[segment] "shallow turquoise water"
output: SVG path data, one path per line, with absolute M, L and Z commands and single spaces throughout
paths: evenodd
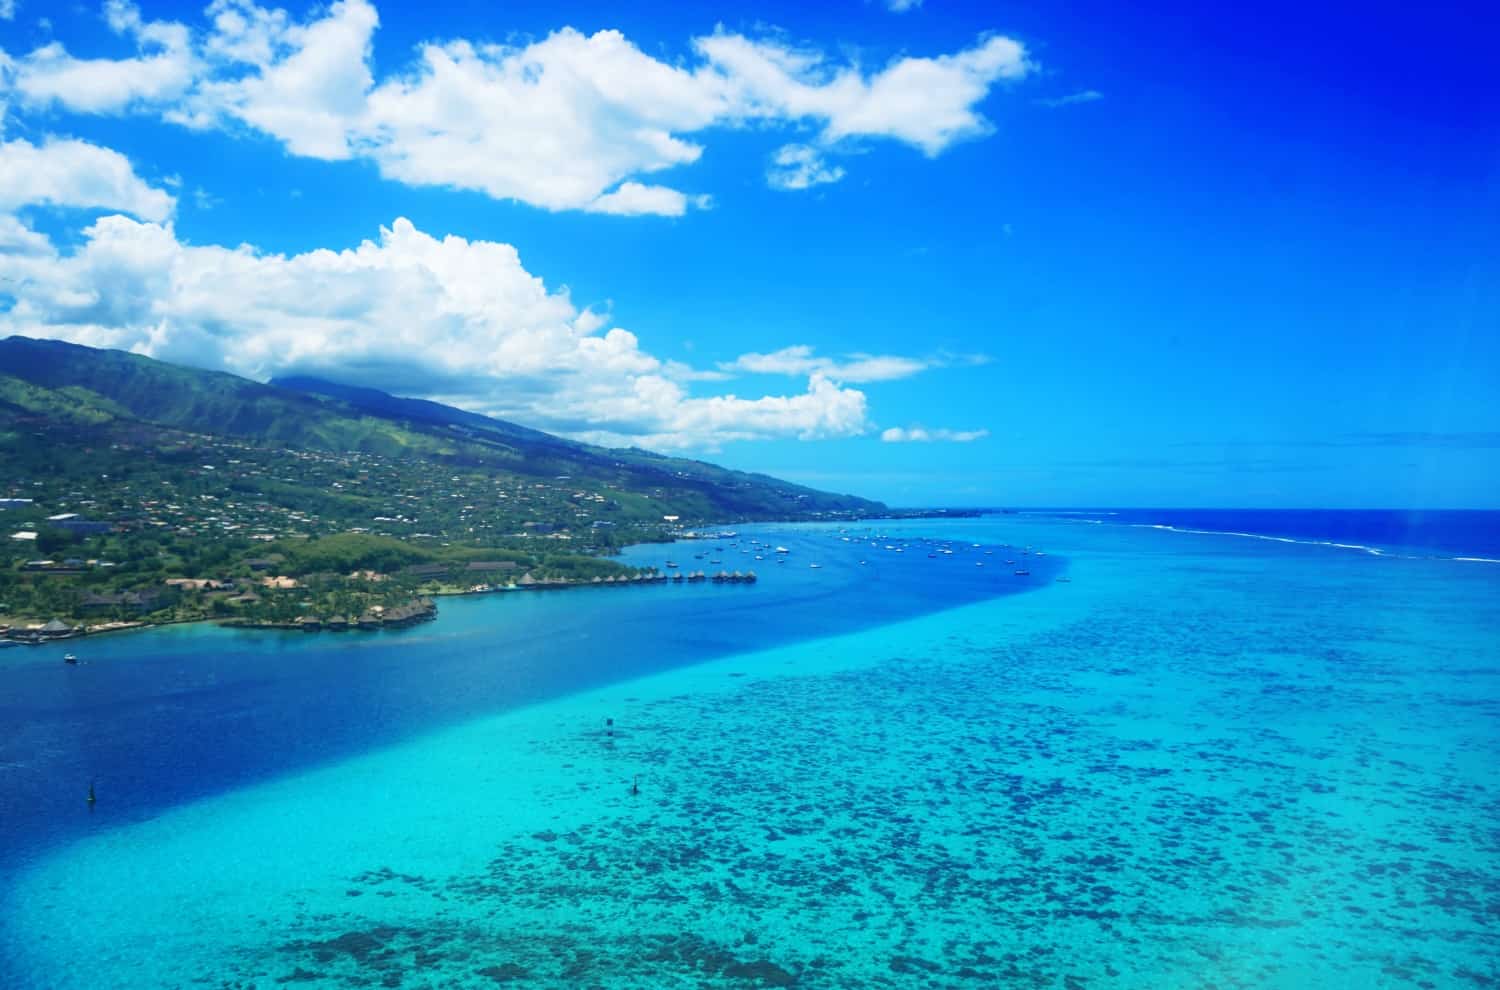
M 30 858 L 5 887 L 3 942 L 10 987 L 557 985 L 561 986 L 1482 987 L 1500 979 L 1500 566 L 1381 558 L 1327 548 L 1031 519 L 1004 518 L 907 526 L 967 542 L 1036 543 L 1068 558 L 1070 582 L 839 636 L 789 643 L 546 700 L 177 805 L 148 819 L 99 830 Z M 865 606 L 878 611 L 884 593 L 873 581 Z

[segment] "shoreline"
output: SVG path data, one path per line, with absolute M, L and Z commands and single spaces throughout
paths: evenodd
M 0 650 L 21 646 L 34 647 L 103 635 L 143 631 L 171 626 L 204 623 L 238 629 L 290 632 L 295 631 L 376 631 L 405 628 L 414 623 L 408 622 L 362 626 L 354 619 L 332 629 L 324 619 L 312 624 L 293 619 L 285 622 L 199 616 L 158 620 L 118 620 L 92 627 L 83 622 L 64 633 L 37 635 L 39 628 L 52 620 L 35 617 L 13 617 L 11 631 L 0 635 Z M 443 588 L 421 592 L 416 598 L 455 597 L 523 591 L 552 591 L 674 583 L 701 583 L 697 581 L 679 580 L 680 575 L 657 574 L 648 577 L 595 579 L 584 581 L 554 580 L 524 585 L 508 585 L 463 589 Z M 983 509 L 924 509 L 865 516 L 824 519 L 776 519 L 733 522 L 706 522 L 693 530 L 723 529 L 741 525 L 822 525 L 909 521 L 927 519 L 977 519 L 1000 511 Z M 645 539 L 623 545 L 610 554 L 600 555 L 600 559 L 614 559 L 626 550 L 641 546 L 666 546 L 703 538 L 679 534 L 667 540 Z M 749 581 L 728 579 L 720 581 L 717 575 L 710 575 L 701 581 L 716 583 L 755 583 L 753 576 Z M 19 629 L 16 623 L 25 623 L 33 628 Z M 437 618 L 435 607 L 430 619 Z M 15 632 L 33 633 L 19 636 Z
M 585 581 L 549 580 L 522 585 L 480 586 L 469 588 L 443 588 L 424 592 L 405 605 L 382 611 L 371 622 L 363 616 L 336 623 L 321 619 L 302 617 L 288 621 L 203 617 L 111 622 L 92 627 L 82 624 L 67 631 L 43 635 L 35 630 L 25 630 L 34 634 L 20 637 L 9 634 L 0 637 L 0 649 L 15 647 L 35 647 L 98 636 L 202 623 L 233 629 L 291 632 L 373 632 L 404 629 L 421 622 L 437 620 L 439 613 L 434 598 L 465 597 L 526 592 L 568 591 L 670 584 L 756 584 L 758 579 L 752 571 L 747 575 L 728 571 L 696 576 L 658 574 L 627 578 L 597 578 Z M 408 608 L 416 610 L 392 620 L 387 614 Z

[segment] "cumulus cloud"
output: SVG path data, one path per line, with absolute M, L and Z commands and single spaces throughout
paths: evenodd
M 0 211 L 12 212 L 26 206 L 40 205 L 103 209 L 127 212 L 147 220 L 165 221 L 173 212 L 176 200 L 169 194 L 148 184 L 137 176 L 129 161 L 118 152 L 79 140 L 48 138 L 39 146 L 21 139 L 0 143 Z
M 112 214 L 83 229 L 81 244 L 65 251 L 11 217 L 0 217 L 0 275 L 14 304 L 0 316 L 0 333 L 66 339 L 259 378 L 298 371 L 443 400 L 537 426 L 608 443 L 708 450 L 735 439 L 849 436 L 868 428 L 866 395 L 814 370 L 802 392 L 762 395 L 693 395 L 685 384 L 701 375 L 648 353 L 632 331 L 607 325 L 595 311 L 576 308 L 565 290 L 552 290 L 524 268 L 515 247 L 503 243 L 430 236 L 402 218 L 355 248 L 286 255 L 181 243 L 171 226 Z
M 674 62 L 648 55 L 617 30 L 586 34 L 566 27 L 524 45 L 496 45 L 458 39 L 421 44 L 413 62 L 377 80 L 372 69 L 372 41 L 380 19 L 371 0 L 338 0 L 301 20 L 248 0 L 212 0 L 203 26 L 145 20 L 130 0 L 107 0 L 109 24 L 138 49 L 129 59 L 77 59 L 56 42 L 15 59 L 15 94 L 27 105 L 59 105 L 85 113 L 152 112 L 186 126 L 244 128 L 278 139 L 292 154 L 322 159 L 365 158 L 396 182 L 468 189 L 549 209 L 678 216 L 708 200 L 644 177 L 696 163 L 704 152 L 701 136 L 719 126 L 788 126 L 813 135 L 812 143 L 788 145 L 776 153 L 767 180 L 779 189 L 800 189 L 841 179 L 845 170 L 824 160 L 853 141 L 897 141 L 935 157 L 956 142 L 988 134 L 992 127 L 977 107 L 997 83 L 1022 78 L 1032 70 L 1022 43 L 999 35 L 982 36 L 970 47 L 950 55 L 899 57 L 874 70 L 772 37 L 754 38 L 721 30 L 692 40 L 690 57 Z
M 921 7 L 924 0 L 885 0 L 885 4 L 888 9 L 895 13 L 904 13 Z
M 22 102 L 33 105 L 59 104 L 73 111 L 96 113 L 118 112 L 138 105 L 159 106 L 183 96 L 190 89 L 201 66 L 192 52 L 190 30 L 179 22 L 144 22 L 136 6 L 126 0 L 108 0 L 104 5 L 105 19 L 112 31 L 133 43 L 137 54 L 123 59 L 92 58 L 82 59 L 71 56 L 60 42 L 51 42 L 14 61 L 14 91 Z
M 837 359 L 817 355 L 810 345 L 794 345 L 769 353 L 749 352 L 719 366 L 722 371 L 796 376 L 818 374 L 837 381 L 851 383 L 865 383 L 903 379 L 931 369 L 962 365 L 978 365 L 988 363 L 989 357 L 980 354 L 958 355 L 942 353 L 920 358 L 894 355 L 849 354 Z
M 15 16 L 17 8 L 17 0 L 0 0 L 0 20 L 13 20 Z
M 664 186 L 651 186 L 626 181 L 614 190 L 596 198 L 585 207 L 587 211 L 626 216 L 645 215 L 682 216 L 690 205 L 699 208 L 705 208 L 711 203 L 707 195 L 689 196 Z
M 817 149 L 807 145 L 789 144 L 779 149 L 772 157 L 771 165 L 767 173 L 767 181 L 774 188 L 785 190 L 802 190 L 821 184 L 837 182 L 845 176 L 845 170 L 840 166 L 830 166 L 825 163 L 822 153 Z
M 888 428 L 880 434 L 881 441 L 887 443 L 918 443 L 941 442 L 969 443 L 985 438 L 990 432 L 986 429 L 964 431 L 945 429 L 930 429 L 918 426 L 906 428 Z
M 868 76 L 856 65 L 836 65 L 820 52 L 732 34 L 719 33 L 695 40 L 696 49 L 708 60 L 729 95 L 730 115 L 821 123 L 820 140 L 827 145 L 847 138 L 887 138 L 913 145 L 932 158 L 957 141 L 987 134 L 992 127 L 974 107 L 997 81 L 1022 79 L 1031 69 L 1023 44 L 996 34 L 957 54 L 935 57 L 903 57 Z
M 303 24 L 289 23 L 282 11 L 269 12 L 248 0 L 217 0 L 208 8 L 215 25 L 204 46 L 220 59 L 219 72 L 202 79 L 191 99 L 168 115 L 185 123 L 207 125 L 224 115 L 280 139 L 292 154 L 324 159 L 348 158 L 351 124 L 364 113 L 367 95 L 374 81 L 369 68 L 373 33 L 379 21 L 375 8 L 364 0 L 337 0 L 322 18 Z

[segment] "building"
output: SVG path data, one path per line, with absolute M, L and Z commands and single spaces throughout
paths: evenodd
M 119 608 L 143 612 L 153 611 L 161 606 L 162 592 L 156 588 L 143 591 L 134 591 L 118 593 L 99 593 L 91 592 L 84 595 L 80 602 L 80 609 L 86 612 L 110 611 Z
M 54 618 L 40 628 L 39 632 L 40 638 L 59 638 L 73 635 L 74 629 L 58 619 Z

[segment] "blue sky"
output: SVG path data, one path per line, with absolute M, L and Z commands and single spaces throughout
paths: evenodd
M 1483 4 L 1409 7 L 1259 5 L 1241 12 L 1189 5 L 924 3 L 903 13 L 856 0 L 797 6 L 427 3 L 256 4 L 16 0 L 0 31 L 4 142 L 0 147 L 0 332 L 63 337 L 252 375 L 311 372 L 437 398 L 600 442 L 648 445 L 903 504 L 1500 506 L 1500 73 L 1487 46 L 1500 22 Z

